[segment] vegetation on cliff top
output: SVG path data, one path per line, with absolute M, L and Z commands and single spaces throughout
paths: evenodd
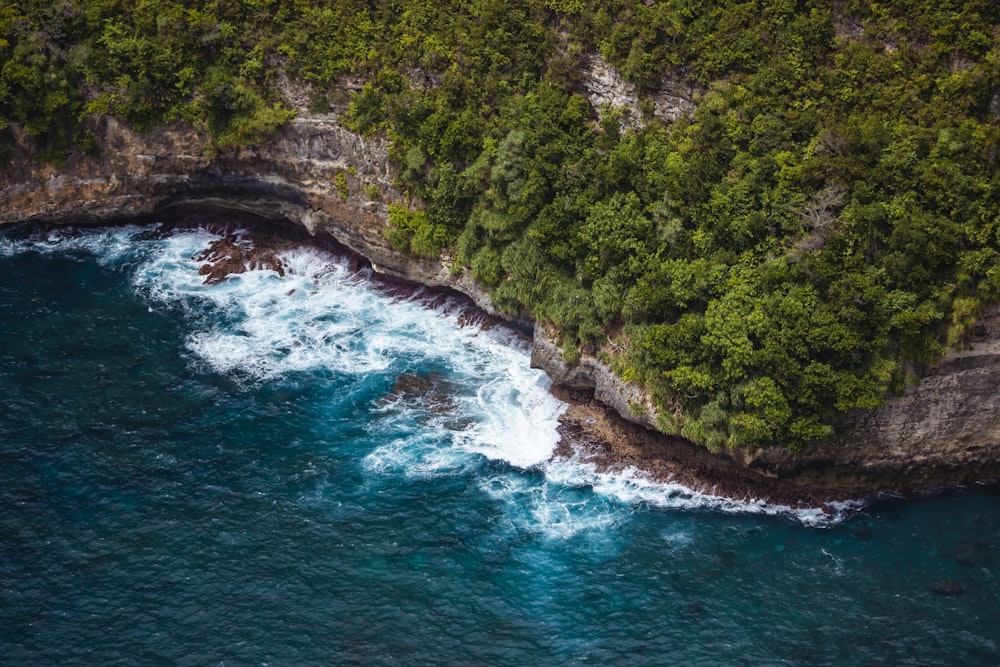
M 522 0 L 473 2 L 300 0 L 8 0 L 0 11 L 0 125 L 16 124 L 49 160 L 88 143 L 81 120 L 87 113 L 112 113 L 141 128 L 176 119 L 206 128 L 219 149 L 262 141 L 292 115 L 274 85 L 285 74 L 312 84 L 316 110 L 342 105 L 345 74 L 366 81 L 342 119 L 354 129 L 389 137 L 401 185 L 420 206 L 394 208 L 390 238 L 401 250 L 431 257 L 447 251 L 510 312 L 525 311 L 554 326 L 570 356 L 585 350 L 606 357 L 619 373 L 651 390 L 664 430 L 676 430 L 712 448 L 781 443 L 794 449 L 831 435 L 846 411 L 876 406 L 912 372 L 965 340 L 980 308 L 1000 295 L 1000 4 L 993 2 L 747 0 L 742 2 Z M 583 85 L 591 53 L 614 65 L 639 92 L 644 125 L 623 130 L 616 109 L 592 109 Z M 667 80 L 695 89 L 696 111 L 670 125 L 653 116 L 654 95 Z

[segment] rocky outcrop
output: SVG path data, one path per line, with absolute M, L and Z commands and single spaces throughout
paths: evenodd
M 270 144 L 212 155 L 206 134 L 177 123 L 142 134 L 108 116 L 89 120 L 101 148 L 99 156 L 72 155 L 63 166 L 33 165 L 25 154 L 11 163 L 17 166 L 0 174 L 0 224 L 34 221 L 81 223 L 157 215 L 176 206 L 217 206 L 246 211 L 272 219 L 286 218 L 303 225 L 312 233 L 328 233 L 345 246 L 368 259 L 378 272 L 431 286 L 449 287 L 468 295 L 483 310 L 497 315 L 490 298 L 463 272 L 452 272 L 449 259 L 431 260 L 408 257 L 393 249 L 384 236 L 390 202 L 403 200 L 391 183 L 387 146 L 380 140 L 368 140 L 341 127 L 333 114 L 303 113 L 285 126 Z M 530 322 L 516 321 L 521 328 L 530 331 Z
M 621 130 L 643 127 L 644 123 L 638 92 L 635 85 L 626 81 L 617 69 L 603 60 L 600 56 L 594 55 L 587 60 L 583 72 L 582 84 L 588 94 L 588 99 L 598 114 L 608 110 L 620 113 Z M 678 80 L 664 80 L 651 98 L 653 115 L 669 123 L 694 112 L 695 107 L 695 92 L 692 87 Z
M 268 146 L 211 155 L 206 135 L 184 125 L 166 126 L 147 133 L 138 133 L 109 117 L 89 121 L 103 151 L 97 156 L 74 155 L 61 167 L 33 164 L 23 155 L 0 175 L 0 224 L 36 221 L 61 223 L 90 222 L 159 215 L 180 206 L 219 206 L 247 211 L 271 219 L 286 218 L 299 223 L 315 234 L 327 234 L 370 261 L 378 272 L 431 286 L 448 287 L 470 296 L 484 311 L 497 314 L 489 296 L 462 271 L 454 271 L 447 257 L 437 260 L 415 259 L 399 253 L 385 239 L 389 203 L 403 199 L 391 184 L 386 144 L 357 136 L 338 125 L 333 115 L 300 114 Z M 645 392 L 639 386 L 622 380 L 605 364 L 590 356 L 569 365 L 554 338 L 541 327 L 535 326 L 532 364 L 547 371 L 555 385 L 594 397 L 630 423 L 634 434 L 628 460 L 643 459 L 653 470 L 669 460 L 705 471 L 704 479 L 724 474 L 733 489 L 744 483 L 786 497 L 853 496 L 887 490 L 910 490 L 1000 477 L 1000 309 L 984 314 L 968 351 L 953 354 L 925 373 L 920 383 L 875 412 L 851 415 L 851 436 L 795 456 L 780 447 L 711 457 L 704 449 L 656 434 L 657 414 Z M 514 318 L 513 324 L 531 333 L 533 322 Z
M 609 366 L 590 356 L 584 356 L 573 364 L 565 362 L 564 353 L 552 335 L 546 332 L 543 326 L 536 324 L 534 328 L 531 367 L 544 369 L 555 385 L 574 391 L 592 392 L 594 399 L 615 411 L 627 421 L 651 429 L 656 429 L 656 411 L 648 395 L 640 386 L 623 380 L 616 375 Z
M 634 85 L 625 81 L 617 69 L 607 63 L 598 56 L 592 56 L 584 70 L 583 85 L 587 92 L 588 99 L 595 110 L 599 113 L 606 109 L 619 110 L 622 114 L 622 130 L 637 126 L 642 122 L 638 96 Z
M 835 35 L 840 38 L 858 41 L 864 36 L 864 27 L 857 17 L 846 11 L 846 0 L 834 0 L 832 3 L 832 19 Z

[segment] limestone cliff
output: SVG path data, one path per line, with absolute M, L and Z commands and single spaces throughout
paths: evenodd
M 339 126 L 334 115 L 303 114 L 286 125 L 269 145 L 211 155 L 207 135 L 177 123 L 145 133 L 135 132 L 114 118 L 102 117 L 89 120 L 101 150 L 97 156 L 74 154 L 60 167 L 32 164 L 25 152 L 0 174 L 0 224 L 33 221 L 56 223 L 83 223 L 153 215 L 168 208 L 185 205 L 220 206 L 247 211 L 273 219 L 286 218 L 304 225 L 311 233 L 326 232 L 357 253 L 369 259 L 379 272 L 431 286 L 444 286 L 465 293 L 487 312 L 496 312 L 488 296 L 463 273 L 450 273 L 448 258 L 432 260 L 410 258 L 394 250 L 384 236 L 388 204 L 402 198 L 389 181 L 388 151 L 384 142 L 367 140 Z
M 426 260 L 407 257 L 393 249 L 384 236 L 388 204 L 403 197 L 391 186 L 386 144 L 361 138 L 338 125 L 334 116 L 302 114 L 266 146 L 211 155 L 205 134 L 177 124 L 138 134 L 111 117 L 90 120 L 101 149 L 96 156 L 76 154 L 60 167 L 33 164 L 22 154 L 0 176 L 0 224 L 34 221 L 57 223 L 92 222 L 155 215 L 178 205 L 212 205 L 246 210 L 272 219 L 289 218 L 316 233 L 325 232 L 372 262 L 377 271 L 427 285 L 448 287 L 467 294 L 485 311 L 497 313 L 488 296 L 461 271 L 452 272 L 448 259 Z M 874 412 L 851 416 L 851 436 L 795 457 L 780 447 L 754 452 L 734 452 L 712 459 L 702 450 L 696 457 L 699 467 L 715 467 L 768 491 L 779 484 L 785 495 L 854 495 L 886 490 L 907 490 L 1000 477 L 1000 317 L 1000 310 L 983 317 L 971 350 L 952 355 L 926 373 L 919 384 Z M 534 328 L 533 364 L 547 371 L 556 385 L 592 394 L 642 431 L 637 440 L 648 441 L 657 415 L 642 388 L 620 380 L 606 365 L 590 357 L 567 365 L 559 348 L 540 326 Z M 647 456 L 693 460 L 689 442 L 655 448 Z M 521 318 L 512 324 L 531 332 L 532 323 Z
M 603 113 L 607 110 L 620 112 L 621 130 L 645 126 L 638 91 L 634 85 L 626 81 L 618 70 L 598 55 L 591 55 L 582 71 L 582 83 L 591 104 L 598 113 Z M 657 93 L 650 98 L 652 105 L 652 115 L 668 123 L 675 121 L 694 112 L 696 106 L 694 100 L 697 94 L 693 87 L 679 80 L 668 79 L 660 82 Z
M 674 438 L 667 437 L 659 455 L 684 463 L 696 458 L 704 480 L 727 479 L 726 488 L 734 489 L 733 476 L 740 468 L 747 474 L 737 476 L 750 485 L 784 498 L 827 496 L 848 497 L 885 492 L 906 492 L 1000 479 L 1000 306 L 983 313 L 967 350 L 951 354 L 921 374 L 920 381 L 901 395 L 890 396 L 883 407 L 869 412 L 858 411 L 845 417 L 846 436 L 810 447 L 805 453 L 793 454 L 781 445 L 754 451 L 726 451 L 714 460 L 696 456 Z M 592 392 L 595 399 L 617 412 L 624 420 L 653 430 L 657 426 L 656 412 L 647 394 L 637 385 L 620 380 L 605 363 L 587 355 L 574 364 L 564 362 L 562 351 L 541 327 L 536 327 L 532 365 L 545 369 L 555 384 L 570 390 Z
M 792 480 L 797 484 L 824 487 L 851 487 L 901 490 L 926 488 L 1000 478 L 1000 310 L 995 307 L 982 314 L 967 350 L 949 354 L 937 365 L 924 371 L 919 382 L 901 395 L 889 397 L 885 405 L 877 410 L 849 415 L 849 436 L 813 448 L 805 455 L 793 456 L 779 447 L 758 452 L 744 461 L 751 469 Z

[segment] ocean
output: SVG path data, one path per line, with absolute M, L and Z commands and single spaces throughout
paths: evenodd
M 564 405 L 550 394 L 547 376 L 529 367 L 529 344 L 503 328 L 477 322 L 461 301 L 387 291 L 349 260 L 311 246 L 284 250 L 284 274 L 261 268 L 206 286 L 197 258 L 218 233 L 145 224 L 83 229 L 16 228 L 0 234 L 0 663 L 12 665 L 118 664 L 123 665 L 1000 665 L 1000 491 L 987 485 L 918 498 L 886 498 L 836 507 L 836 512 L 798 511 L 760 501 L 719 498 L 644 479 L 638 470 L 602 474 L 579 459 L 552 459 Z

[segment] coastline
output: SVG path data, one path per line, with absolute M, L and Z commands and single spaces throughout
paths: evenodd
M 306 245 L 346 259 L 351 272 L 357 272 L 382 293 L 401 300 L 416 301 L 429 308 L 453 307 L 458 313 L 459 325 L 486 328 L 501 327 L 530 346 L 532 338 L 529 332 L 481 309 L 470 297 L 447 287 L 431 287 L 373 270 L 371 262 L 327 234 L 311 235 L 304 227 L 288 220 L 271 220 L 243 211 L 185 206 L 168 208 L 159 214 L 104 223 L 96 222 L 69 226 L 82 229 L 117 224 L 156 224 L 153 235 L 167 234 L 176 229 L 203 229 L 221 236 L 195 258 L 202 263 L 200 272 L 207 284 L 220 284 L 229 276 L 253 269 L 268 269 L 284 274 L 278 255 L 283 250 Z M 679 484 L 695 492 L 741 500 L 763 500 L 796 506 L 816 507 L 825 499 L 796 497 L 749 478 L 739 467 L 679 438 L 672 438 L 622 418 L 615 410 L 595 399 L 590 391 L 568 388 L 553 382 L 550 392 L 567 405 L 558 425 L 559 440 L 550 460 L 573 459 L 592 464 L 597 472 L 613 473 L 630 467 L 654 482 Z M 66 225 L 36 222 L 26 223 L 25 230 L 66 229 Z
M 727 451 L 719 454 L 656 430 L 655 411 L 643 389 L 618 377 L 607 365 L 585 355 L 574 365 L 567 364 L 556 340 L 524 314 L 499 313 L 487 292 L 472 281 L 467 271 L 454 271 L 450 257 L 420 258 L 399 253 L 385 238 L 390 203 L 405 203 L 405 197 L 392 186 L 385 143 L 366 140 L 341 128 L 332 115 L 305 115 L 284 126 L 275 141 L 257 148 L 206 155 L 204 134 L 180 123 L 139 134 L 109 116 L 92 120 L 102 151 L 99 156 L 73 155 L 64 166 L 34 165 L 26 153 L 16 170 L 0 173 L 0 225 L 87 226 L 162 221 L 191 214 L 253 217 L 267 232 L 334 248 L 385 290 L 409 299 L 418 292 L 427 303 L 459 297 L 477 308 L 475 319 L 504 324 L 532 346 L 532 365 L 545 371 L 558 391 L 578 391 L 575 405 L 584 406 L 594 399 L 608 408 L 617 427 L 595 431 L 591 416 L 574 422 L 570 410 L 563 427 L 567 440 L 575 440 L 593 462 L 607 470 L 637 462 L 654 478 L 732 497 L 815 506 L 828 501 L 925 492 L 1000 479 L 1000 376 L 1000 306 L 983 313 L 965 351 L 950 355 L 932 368 L 916 369 L 922 380 L 874 410 L 844 414 L 843 436 L 813 445 L 795 455 L 778 443 L 755 451 Z M 330 185 L 344 173 L 349 187 L 345 197 Z M 637 404 L 647 408 L 638 415 L 631 407 Z
M 850 491 L 821 493 L 810 490 L 794 490 L 774 479 L 753 475 L 733 461 L 721 458 L 692 443 L 656 432 L 627 421 L 611 409 L 582 392 L 553 385 L 552 394 L 569 405 L 560 420 L 559 431 L 561 438 L 552 458 L 576 459 L 594 466 L 598 473 L 612 473 L 633 470 L 649 481 L 664 484 L 678 484 L 697 493 L 725 498 L 739 502 L 765 502 L 771 505 L 782 505 L 796 510 L 818 508 L 829 514 L 828 503 L 866 500 Z
M 553 381 L 550 392 L 568 406 L 559 421 L 558 431 L 560 438 L 550 460 L 573 460 L 592 466 L 597 473 L 626 473 L 655 483 L 679 485 L 695 493 L 746 503 L 764 503 L 796 510 L 818 509 L 831 515 L 829 503 L 867 500 L 886 495 L 935 493 L 971 482 L 988 482 L 999 477 L 988 465 L 978 472 L 971 467 L 950 476 L 915 475 L 889 470 L 854 471 L 834 461 L 824 461 L 822 452 L 796 457 L 782 450 L 779 455 L 743 452 L 714 453 L 682 438 L 664 434 L 622 416 L 617 410 L 595 397 L 594 389 L 561 385 L 551 371 L 543 368 Z M 283 269 L 276 258 L 281 250 L 305 244 L 347 259 L 350 270 L 360 273 L 380 291 L 397 299 L 417 301 L 430 308 L 451 307 L 458 312 L 460 325 L 488 328 L 500 326 L 535 349 L 538 343 L 524 327 L 483 310 L 470 296 L 447 286 L 431 286 L 375 270 L 371 262 L 327 233 L 311 234 L 305 227 L 287 219 L 272 220 L 243 210 L 187 205 L 166 208 L 158 214 L 68 226 L 84 228 L 122 224 L 159 224 L 156 234 L 179 228 L 203 228 L 222 236 L 198 256 L 206 282 L 222 282 L 228 275 L 254 268 L 269 268 L 281 273 Z M 26 229 L 66 228 L 65 224 L 34 222 L 24 224 Z M 769 463 L 782 455 L 790 465 L 769 469 L 759 462 L 761 457 Z

